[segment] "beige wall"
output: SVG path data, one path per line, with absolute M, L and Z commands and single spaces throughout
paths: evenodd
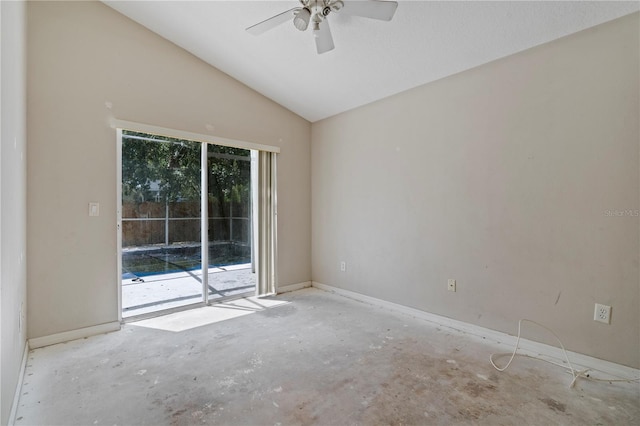
M 0 262 L 0 424 L 7 425 L 18 380 L 22 358 L 26 340 L 25 307 L 27 288 L 26 253 L 26 173 L 27 169 L 26 156 L 26 23 L 25 6 L 23 2 L 0 2 L 0 91 L 1 95 L 0 118 Z
M 312 124 L 312 280 L 512 334 L 520 318 L 534 319 L 556 330 L 570 350 L 640 368 L 639 241 L 639 112 L 639 14 L 635 14 L 316 123 Z M 595 301 L 613 306 L 611 326 L 592 321 Z M 633 210 L 632 215 L 607 216 L 606 210 Z M 458 292 L 447 292 L 447 278 L 457 279 Z M 543 335 L 526 331 L 527 336 L 539 341 Z M 339 261 L 347 261 L 347 272 L 340 272 Z
M 28 7 L 28 254 L 30 261 L 28 277 L 29 337 L 38 337 L 117 320 L 116 229 L 116 158 L 115 131 L 107 125 L 110 117 L 199 133 L 209 134 L 207 124 L 215 126 L 213 135 L 282 147 L 278 166 L 279 200 L 279 285 L 310 281 L 310 123 L 276 104 L 100 3 L 90 2 L 29 2 Z M 100 202 L 100 217 L 88 217 L 87 206 L 90 201 Z

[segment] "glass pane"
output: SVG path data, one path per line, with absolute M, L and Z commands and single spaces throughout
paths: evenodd
M 201 234 L 201 144 L 164 137 L 133 132 L 123 132 L 122 149 L 122 293 L 123 317 L 186 305 L 202 301 Z
M 255 291 L 255 276 L 252 261 L 251 178 L 251 158 L 249 150 L 212 145 L 208 145 L 208 160 L 209 260 L 209 300 Z

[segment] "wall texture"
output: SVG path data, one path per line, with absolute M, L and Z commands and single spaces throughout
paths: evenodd
M 640 367 L 639 195 L 640 191 L 639 150 L 639 14 L 635 14 L 316 123 L 312 124 L 312 280 L 504 332 L 516 333 L 518 318 L 535 319 L 555 330 L 571 350 L 634 367 Z M 613 306 L 611 326 L 592 321 L 595 302 Z M 551 342 L 542 333 L 524 330 L 527 338 Z M 457 292 L 447 292 L 447 278 L 457 279 Z M 347 261 L 347 272 L 340 272 L 339 261 Z
M 25 306 L 27 290 L 26 247 L 27 166 L 26 151 L 26 25 L 25 3 L 21 2 L 0 2 L 0 92 L 1 96 L 0 117 L 0 284 L 0 424 L 7 425 L 18 380 L 26 338 L 25 315 Z
M 28 255 L 31 260 L 28 275 L 29 337 L 39 337 L 117 320 L 116 227 L 116 133 L 108 125 L 110 117 L 171 128 L 282 147 L 278 165 L 279 236 L 279 285 L 310 281 L 310 123 L 276 104 L 104 5 L 96 2 L 28 2 L 28 115 L 29 137 L 28 160 Z M 87 208 L 89 201 L 100 202 L 100 217 L 89 217 Z

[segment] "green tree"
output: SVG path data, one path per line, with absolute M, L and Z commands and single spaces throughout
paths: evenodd
M 122 179 L 124 196 L 136 201 L 154 200 L 155 197 L 168 202 L 192 199 L 198 199 L 200 195 L 200 145 L 172 138 L 133 132 L 125 132 L 123 136 L 123 174 Z M 152 184 L 158 184 L 157 192 L 152 190 Z
M 123 197 L 131 201 L 164 201 L 171 202 L 200 199 L 201 188 L 201 149 L 199 143 L 169 137 L 126 131 L 123 134 L 123 170 L 122 175 Z M 226 217 L 228 213 L 226 205 L 231 202 L 248 204 L 250 200 L 250 151 L 242 149 L 215 145 L 208 145 L 209 192 L 216 202 L 219 216 Z M 157 184 L 157 191 L 151 188 Z

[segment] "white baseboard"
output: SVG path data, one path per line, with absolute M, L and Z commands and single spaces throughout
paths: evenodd
M 277 288 L 277 294 L 280 294 L 299 290 L 305 288 L 311 287 L 312 286 L 312 282 L 310 281 L 306 281 L 308 282 L 305 282 L 294 284 L 283 286 Z
M 121 326 L 120 322 L 115 321 L 108 323 L 69 331 L 41 337 L 29 339 L 28 343 L 30 348 L 33 349 L 83 338 L 106 333 L 120 330 Z
M 8 425 L 13 426 L 15 423 L 17 410 L 22 388 L 28 355 L 29 349 L 28 341 L 25 341 L 22 360 L 15 392 L 8 421 Z
M 507 346 L 507 352 L 512 351 L 516 343 L 516 336 L 511 335 L 472 324 L 452 319 L 394 303 L 313 281 L 312 287 L 337 294 L 355 300 L 391 310 L 434 323 L 440 326 L 445 327 L 498 344 Z M 637 379 L 640 375 L 640 370 L 575 352 L 567 351 L 567 356 L 576 370 L 591 369 L 622 379 Z M 560 348 L 521 338 L 519 344 L 518 353 L 527 355 L 563 364 L 565 360 L 564 354 Z

